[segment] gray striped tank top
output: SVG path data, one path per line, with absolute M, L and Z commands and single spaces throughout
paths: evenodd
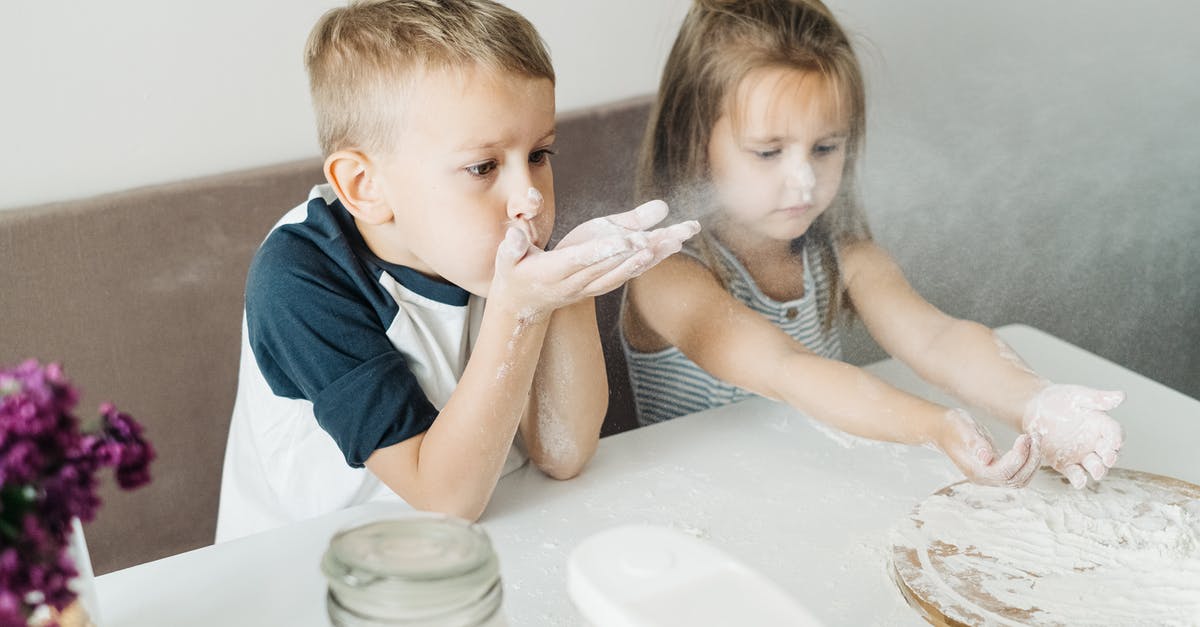
M 639 352 L 631 347 L 622 330 L 621 339 L 628 364 L 631 384 L 636 404 L 639 423 L 643 425 L 660 422 L 682 415 L 732 403 L 754 396 L 751 392 L 717 379 L 690 360 L 676 346 L 650 353 Z M 746 269 L 733 254 L 714 240 L 710 240 L 728 271 L 730 292 L 735 298 L 766 318 L 817 355 L 841 360 L 840 336 L 836 324 L 827 332 L 822 330 L 823 314 L 830 292 L 827 276 L 821 264 L 819 253 L 811 247 L 804 248 L 804 295 L 800 299 L 783 302 L 768 297 L 756 285 Z M 683 248 L 685 253 L 698 258 L 697 254 L 691 246 Z

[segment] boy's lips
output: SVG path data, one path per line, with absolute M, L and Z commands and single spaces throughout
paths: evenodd
M 508 224 L 524 231 L 530 242 L 536 247 L 540 249 L 544 246 L 544 242 L 539 241 L 539 234 L 536 227 L 532 221 L 518 219 L 510 220 Z

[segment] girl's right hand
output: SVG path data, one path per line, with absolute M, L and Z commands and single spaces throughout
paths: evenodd
M 1024 430 L 1042 437 L 1047 463 L 1070 480 L 1073 487 L 1080 489 L 1086 485 L 1089 473 L 1094 480 L 1099 481 L 1115 463 L 1124 438 L 1122 426 L 1106 413 L 1121 404 L 1125 397 L 1121 391 L 1102 391 L 1079 385 L 1050 384 L 1038 392 L 1027 405 L 1022 421 Z
M 532 244 L 527 230 L 518 222 L 509 228 L 497 251 L 493 281 L 489 296 L 503 298 L 515 308 L 520 317 L 534 319 L 585 298 L 597 296 L 615 289 L 681 249 L 682 242 L 699 232 L 699 224 L 691 221 L 653 230 L 648 230 L 667 216 L 667 205 L 661 201 L 652 201 L 630 211 L 587 221 L 569 232 L 552 251 L 542 251 Z
M 999 457 L 988 431 L 963 409 L 952 409 L 947 412 L 935 445 L 946 454 L 970 481 L 980 484 L 1013 487 L 1023 487 L 1030 482 L 1041 461 L 1040 439 L 1037 435 L 1021 434 L 1016 440 L 1011 450 Z

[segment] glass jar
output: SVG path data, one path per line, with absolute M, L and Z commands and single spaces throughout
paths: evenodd
M 407 516 L 378 519 L 357 525 L 334 534 L 322 559 L 321 568 L 328 582 L 327 607 L 331 622 L 337 627 L 503 627 L 506 623 L 501 612 L 502 588 L 497 555 L 482 527 L 454 517 L 415 513 Z

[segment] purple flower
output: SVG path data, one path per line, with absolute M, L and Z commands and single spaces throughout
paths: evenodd
M 4 587 L 0 587 L 0 627 L 25 627 L 27 622 L 24 615 L 23 608 L 23 603 L 20 597 L 12 591 Z
M 134 489 L 150 482 L 149 465 L 156 457 L 156 453 L 152 445 L 142 436 L 143 428 L 127 414 L 120 412 L 110 403 L 106 403 L 101 406 L 101 420 L 103 432 L 109 442 L 118 444 L 120 448 L 119 460 L 116 470 L 116 477 L 119 485 L 124 489 Z M 107 457 L 112 453 L 105 451 Z
M 73 561 L 64 549 L 59 555 L 51 568 L 47 568 L 43 585 L 39 589 L 43 592 L 46 603 L 58 610 L 62 610 L 72 603 L 76 596 L 69 586 L 70 581 L 79 575 L 78 571 Z
M 38 475 L 40 470 L 44 465 L 43 457 L 36 442 L 25 440 L 17 440 L 6 446 L 0 446 L 0 483 L 25 484 L 34 480 Z
M 97 472 L 103 467 L 113 468 L 118 484 L 126 490 L 150 482 L 149 465 L 156 455 L 153 446 L 144 438 L 142 426 L 110 403 L 102 404 L 98 432 L 81 432 L 78 418 L 72 413 L 79 395 L 57 364 L 42 365 L 31 359 L 10 369 L 0 369 L 0 627 L 24 627 L 26 620 L 41 604 L 62 610 L 76 598 L 68 583 L 78 574 L 68 551 L 72 518 L 91 522 L 99 508 Z
M 21 567 L 21 562 L 19 553 L 15 547 L 9 547 L 0 552 L 0 591 L 17 591 L 18 587 L 18 582 L 23 578 L 19 570 Z
M 98 466 L 105 467 L 117 466 L 121 460 L 124 448 L 122 444 L 107 438 L 96 435 L 87 435 L 82 439 L 81 446 L 87 452 L 85 456 L 90 457 Z

